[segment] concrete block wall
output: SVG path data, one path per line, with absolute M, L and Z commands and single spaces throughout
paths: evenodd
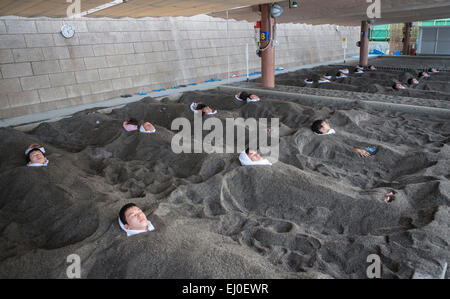
M 126 19 L 87 18 L 77 19 L 25 18 L 12 16 L 0 17 L 0 119 L 23 115 L 105 100 L 126 93 L 133 93 L 195 82 L 202 82 L 213 77 L 224 79 L 235 74 L 246 75 L 246 43 L 249 43 L 249 72 L 260 71 L 260 58 L 256 56 L 253 23 L 215 18 L 204 15 L 191 17 Z M 348 56 L 358 54 L 359 48 L 355 47 L 359 32 L 359 27 L 339 27 L 339 33 L 333 25 L 314 26 L 301 24 L 278 24 L 276 32 L 279 44 L 276 49 L 276 66 L 284 68 L 343 58 L 342 37 L 349 39 Z M 76 32 L 73 38 L 65 39 L 60 33 L 62 24 L 72 24 Z

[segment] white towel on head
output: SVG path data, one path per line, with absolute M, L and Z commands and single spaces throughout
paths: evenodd
M 329 80 L 325 80 L 323 81 L 319 80 L 318 83 L 329 83 L 330 81 Z
M 336 76 L 337 79 L 346 78 L 348 77 L 345 75 L 343 76 Z
M 235 94 L 235 99 L 242 102 L 244 100 L 241 99 L 236 95 Z
M 313 81 L 309 81 L 305 80 L 303 81 L 307 84 L 313 84 Z
M 35 149 L 37 148 L 28 148 L 25 152 L 25 155 L 29 155 L 28 154 L 31 150 Z M 37 149 L 38 149 L 44 154 L 45 154 L 45 150 L 44 147 L 40 147 L 38 148 Z
M 155 229 L 151 222 L 148 219 L 147 222 L 147 230 L 132 230 L 126 229 L 124 225 L 120 219 L 120 216 L 118 219 L 120 227 L 126 232 L 128 237 L 131 236 L 146 232 L 152 231 Z
M 30 163 L 26 165 L 29 167 L 43 167 L 47 166 L 49 161 L 48 162 L 47 158 L 45 158 L 45 162 L 43 163 Z
M 198 113 L 199 111 L 200 110 L 195 110 L 195 106 L 198 104 L 194 102 L 190 105 L 191 112 L 192 110 L 194 113 Z
M 244 150 L 239 156 L 239 159 L 242 165 L 243 166 L 262 165 L 271 165 L 273 164 L 266 159 L 263 159 L 259 161 L 252 161 L 248 156 Z
M 144 126 L 142 124 L 140 127 L 140 132 L 143 133 L 153 133 L 156 131 L 156 127 L 154 130 L 149 131 L 145 130 Z
M 203 111 L 201 110 L 195 110 L 194 108 L 196 104 L 197 106 L 197 103 L 193 102 L 190 106 L 190 108 L 193 112 L 197 114 L 198 113 Z M 208 115 L 213 115 L 217 113 L 217 110 L 216 110 L 214 111 L 213 111 L 207 114 Z
M 247 98 L 247 102 L 256 102 L 260 101 L 260 98 L 259 97 L 255 99 L 253 99 L 249 97 Z
M 361 74 L 365 72 L 362 71 L 357 71 L 353 73 L 357 74 Z
M 344 70 L 340 69 L 339 71 L 345 74 L 348 74 L 350 72 L 348 70 Z
M 325 76 L 323 77 L 329 80 L 333 77 L 331 76 Z
M 333 129 L 330 129 L 327 133 L 319 134 L 315 132 L 314 133 L 315 135 L 320 136 L 334 134 L 337 132 Z

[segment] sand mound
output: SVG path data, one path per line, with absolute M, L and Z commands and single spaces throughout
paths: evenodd
M 247 104 L 233 100 L 233 94 L 211 90 L 187 93 L 175 102 L 146 98 L 106 114 L 89 110 L 56 122 L 43 123 L 31 132 L 25 133 L 9 128 L 0 130 L 1 143 L 0 204 L 0 277 L 66 277 L 66 256 L 76 253 L 82 259 L 82 278 L 366 278 L 367 255 L 376 253 L 381 257 L 383 278 L 409 278 L 415 275 L 438 277 L 445 273 L 444 264 L 449 261 L 450 168 L 449 121 L 390 112 L 377 113 L 364 111 L 355 106 L 341 109 L 305 106 L 297 101 L 265 97 L 258 103 Z M 193 101 L 201 101 L 219 110 L 217 116 L 222 122 L 228 117 L 279 117 L 281 129 L 279 162 L 270 167 L 241 167 L 235 154 L 175 154 L 171 148 L 172 137 L 171 122 L 178 117 L 194 118 L 188 106 Z M 127 238 L 116 222 L 120 206 L 131 201 L 140 206 L 155 226 L 155 231 Z M 50 162 L 47 168 L 26 168 L 23 153 L 25 146 L 35 142 L 45 144 Z M 122 121 L 130 117 L 151 121 L 157 129 L 156 134 L 142 134 L 122 130 Z M 328 119 L 339 134 L 316 137 L 309 129 L 311 122 L 319 118 Z M 378 146 L 379 151 L 375 156 L 360 159 L 350 148 L 369 146 Z M 393 189 L 397 192 L 395 201 L 388 205 L 383 200 L 384 194 Z

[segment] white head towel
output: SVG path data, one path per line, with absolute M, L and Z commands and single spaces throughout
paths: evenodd
M 260 98 L 259 97 L 254 99 L 253 99 L 249 97 L 247 98 L 247 102 L 256 102 L 260 101 Z
M 331 81 L 327 80 L 322 80 L 324 81 L 319 80 L 318 83 L 328 83 Z
M 49 159 L 45 158 L 45 162 L 43 163 L 30 163 L 26 165 L 29 167 L 43 167 L 47 166 L 49 161 L 47 160 Z
M 236 95 L 235 94 L 235 99 L 242 102 L 244 100 L 241 99 Z
M 240 153 L 239 157 L 240 163 L 241 161 L 242 166 L 263 165 L 271 165 L 273 164 L 266 159 L 263 159 L 259 161 L 252 161 L 248 156 L 244 149 L 244 151 Z
M 361 74 L 365 72 L 361 70 L 360 70 L 353 73 L 357 74 Z
M 192 111 L 196 114 L 203 111 L 200 110 L 195 110 L 195 106 L 198 104 L 194 102 L 190 105 L 191 112 Z M 214 111 L 207 114 L 208 115 L 213 115 L 217 113 L 217 110 Z
M 348 74 L 350 72 L 347 70 L 340 69 L 339 71 L 345 74 Z
M 315 135 L 320 136 L 334 134 L 337 132 L 333 129 L 330 129 L 327 133 L 321 134 L 316 134 L 318 133 L 314 132 Z
M 143 133 L 153 133 L 156 131 L 156 127 L 154 130 L 149 131 L 145 130 L 144 126 L 142 124 L 140 127 L 140 132 Z
M 341 76 L 337 76 L 336 78 L 338 79 L 343 78 L 347 78 L 347 76 L 345 75 Z
M 313 84 L 313 81 L 309 81 L 305 79 L 304 82 L 307 84 Z
M 331 76 L 325 76 L 323 77 L 329 80 L 333 77 Z
M 120 217 L 118 219 L 120 227 L 126 232 L 128 237 L 131 236 L 146 232 L 152 231 L 155 229 L 151 222 L 148 219 L 147 222 L 147 230 L 132 230 L 126 229 L 123 223 L 121 222 Z

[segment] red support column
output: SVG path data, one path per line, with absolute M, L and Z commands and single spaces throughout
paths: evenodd
M 271 42 L 273 30 L 271 30 L 271 26 L 273 28 L 274 21 L 270 14 L 271 8 L 271 4 L 261 4 L 261 34 L 266 33 L 265 36 L 268 39 L 265 41 L 261 40 L 261 50 L 262 48 L 261 57 L 262 86 L 267 87 L 275 87 L 275 73 L 274 69 L 275 61 L 275 53 Z
M 359 64 L 362 66 L 366 66 L 368 65 L 369 45 L 369 38 L 368 36 L 369 26 L 367 21 L 362 21 L 361 26 L 360 48 L 360 60 Z

